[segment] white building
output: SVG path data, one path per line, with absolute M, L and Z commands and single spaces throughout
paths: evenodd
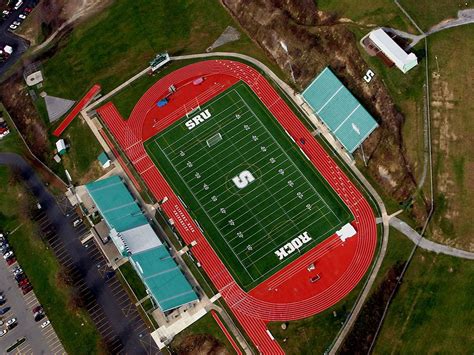
M 379 28 L 369 33 L 369 38 L 374 45 L 383 52 L 383 54 L 399 68 L 403 73 L 407 72 L 418 64 L 417 58 L 414 53 L 407 54 L 383 29 Z

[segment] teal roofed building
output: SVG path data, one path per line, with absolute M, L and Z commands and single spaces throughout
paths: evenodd
M 353 153 L 363 142 L 378 126 L 377 122 L 341 82 L 327 66 L 302 93 L 303 98 L 345 148 L 348 152 Z
M 190 284 L 183 274 L 173 258 L 169 254 L 165 246 L 163 245 L 134 254 L 129 258 L 155 301 L 163 312 L 168 311 L 197 300 L 197 296 Z
M 116 247 L 124 257 L 129 257 L 132 265 L 146 287 L 147 291 L 157 306 L 164 312 L 168 311 L 198 300 L 198 296 L 185 276 L 177 263 L 170 254 L 167 247 L 161 241 L 143 213 L 140 207 L 122 180 L 120 176 L 114 176 L 87 184 L 86 188 L 94 203 L 110 229 L 110 237 Z
M 120 176 L 112 176 L 112 177 L 87 184 L 85 185 L 93 201 L 110 228 L 120 232 L 134 228 L 149 223 L 139 206 L 128 190 Z

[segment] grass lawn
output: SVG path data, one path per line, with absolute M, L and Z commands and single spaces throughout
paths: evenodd
M 86 354 L 97 353 L 99 349 L 100 337 L 94 325 L 86 311 L 79 309 L 72 309 L 68 303 L 72 291 L 69 287 L 59 283 L 57 276 L 61 268 L 52 252 L 39 237 L 36 226 L 30 221 L 20 216 L 19 208 L 27 201 L 29 196 L 21 186 L 16 183 L 9 183 L 11 174 L 7 168 L 0 166 L 0 193 L 4 196 L 0 200 L 0 207 L 2 228 L 6 230 L 12 230 L 21 224 L 20 228 L 9 237 L 9 242 L 15 252 L 18 261 L 25 272 L 34 288 L 34 292 L 43 306 L 54 328 L 67 352 L 73 354 Z
M 335 12 L 340 17 L 348 18 L 362 25 L 370 25 L 374 24 L 379 26 L 392 27 L 401 30 L 411 32 L 415 31 L 413 27 L 392 0 L 374 0 L 359 2 L 351 0 L 317 0 L 317 4 L 319 9 L 326 12 Z
M 146 289 L 143 283 L 133 267 L 129 261 L 119 268 L 123 276 L 130 286 L 130 287 L 134 292 L 138 300 L 142 300 L 141 299 L 147 296 Z
M 474 141 L 472 137 L 474 133 L 474 122 L 471 117 L 474 110 L 474 102 L 472 98 L 473 87 L 472 80 L 467 79 L 474 77 L 474 69 L 471 63 L 474 50 L 474 26 L 462 26 L 434 34 L 429 37 L 430 69 L 432 73 L 430 82 L 431 94 L 431 111 L 433 156 L 435 187 L 435 213 L 429 235 L 434 240 L 468 250 L 473 250 L 472 237 L 472 221 L 474 217 L 474 181 L 473 177 L 474 161 Z
M 415 1 L 411 0 L 399 0 L 400 3 L 422 30 L 426 31 L 431 27 L 448 18 L 457 18 L 457 11 L 472 7 L 474 3 L 470 0 L 441 0 L 437 1 L 425 0 L 419 0 Z
M 170 345 L 171 349 L 175 349 L 179 348 L 183 341 L 190 336 L 195 335 L 210 335 L 216 339 L 227 349 L 230 354 L 235 353 L 232 346 L 213 317 L 211 313 L 207 313 L 207 314 L 194 323 L 190 326 L 181 332 L 177 334 Z
M 146 66 L 151 58 L 158 52 L 167 50 L 174 55 L 202 52 L 230 25 L 237 26 L 218 0 L 178 0 L 170 2 L 165 0 L 143 1 L 123 0 L 114 3 L 100 14 L 77 27 L 68 38 L 63 40 L 62 47 L 56 54 L 43 65 L 46 80 L 44 89 L 51 95 L 77 99 L 96 81 L 102 85 L 104 92 L 109 91 Z M 266 61 L 264 52 L 257 47 L 243 32 L 241 39 L 234 43 L 223 46 L 221 50 L 230 50 L 234 49 Z
M 176 191 L 195 214 L 210 241 L 235 278 L 246 289 L 251 288 L 293 260 L 300 253 L 290 254 L 295 250 L 280 250 L 287 242 L 299 241 L 298 251 L 304 252 L 324 239 L 352 219 L 350 212 L 326 182 L 283 132 L 281 127 L 252 91 L 244 83 L 238 83 L 203 106 L 201 112 L 212 115 L 206 123 L 190 131 L 187 118 L 177 121 L 146 143 L 146 147 L 151 157 L 174 187 Z M 246 184 L 241 183 L 237 176 L 243 173 L 250 174 Z M 218 136 L 218 140 L 209 147 L 205 141 Z M 310 237 L 300 239 L 296 237 L 306 231 Z
M 103 170 L 97 160 L 97 158 L 102 151 L 102 148 L 85 121 L 81 117 L 76 117 L 63 134 L 61 138 L 65 139 L 66 143 L 70 145 L 70 147 L 65 155 L 62 156 L 62 163 L 65 169 L 69 171 L 75 183 L 83 184 L 97 178 L 103 174 Z
M 474 302 L 472 296 L 474 292 L 474 262 L 443 255 L 418 250 L 415 255 L 405 276 L 402 284 L 390 307 L 377 341 L 374 353 L 379 354 L 398 353 L 437 354 L 466 354 L 471 352 L 474 347 L 474 330 L 472 320 L 474 316 Z

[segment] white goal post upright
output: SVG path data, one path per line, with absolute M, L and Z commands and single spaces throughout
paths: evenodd
M 195 113 L 201 110 L 200 103 L 199 105 L 199 100 L 196 98 L 194 98 L 192 102 L 190 104 L 186 104 L 184 105 L 186 114 L 187 119 L 188 118 Z

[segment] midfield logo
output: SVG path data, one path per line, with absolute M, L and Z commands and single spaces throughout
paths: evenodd
M 185 122 L 186 127 L 190 130 L 211 117 L 211 112 L 210 114 L 209 109 L 206 109 L 206 110 L 197 115 L 191 119 Z
M 282 260 L 298 249 L 305 244 L 311 241 L 312 239 L 308 234 L 307 232 L 304 232 L 286 244 L 274 253 L 279 257 L 279 260 Z

